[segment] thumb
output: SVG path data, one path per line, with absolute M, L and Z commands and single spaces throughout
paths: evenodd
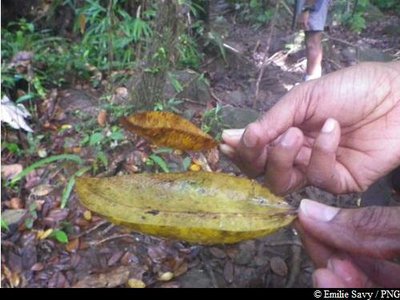
M 328 246 L 356 255 L 365 255 L 380 258 L 385 258 L 389 259 L 400 255 L 400 207 L 371 207 L 352 209 L 344 209 L 332 207 L 310 200 L 303 200 L 300 205 L 299 212 L 299 219 L 304 231 Z

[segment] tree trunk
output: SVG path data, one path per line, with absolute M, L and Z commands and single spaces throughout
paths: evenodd
M 153 36 L 147 48 L 144 58 L 145 61 L 140 66 L 140 75 L 136 81 L 132 84 L 130 94 L 133 102 L 137 110 L 144 109 L 151 109 L 156 102 L 163 100 L 163 93 L 167 72 L 174 63 L 176 59 L 175 52 L 176 41 L 180 34 L 179 17 L 179 6 L 176 0 L 157 0 L 158 6 L 155 22 L 156 22 Z

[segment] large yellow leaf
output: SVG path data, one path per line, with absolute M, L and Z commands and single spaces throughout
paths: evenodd
M 217 142 L 210 136 L 202 131 L 191 122 L 173 113 L 167 112 L 162 112 L 148 111 L 150 112 L 137 113 L 125 118 L 121 118 L 121 124 L 127 129 L 149 140 L 156 145 L 169 147 L 182 150 L 188 150 L 197 151 L 210 149 L 217 146 Z
M 278 229 L 291 223 L 295 217 L 294 209 L 281 199 L 273 195 L 265 188 L 253 181 L 218 173 L 200 172 L 185 172 L 187 173 L 139 174 L 126 176 L 105 178 L 78 178 L 76 184 L 77 194 L 85 207 L 107 218 L 115 224 L 124 225 L 136 231 L 152 235 L 166 237 L 201 244 L 233 243 L 270 234 Z

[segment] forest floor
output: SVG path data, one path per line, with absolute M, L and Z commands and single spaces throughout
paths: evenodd
M 35 169 L 13 187 L 3 186 L 1 207 L 3 216 L 8 222 L 9 230 L 2 232 L 2 273 L 1 282 L 3 287 L 258 287 L 310 287 L 313 266 L 303 248 L 299 237 L 291 227 L 268 237 L 232 245 L 212 246 L 200 246 L 133 233 L 114 225 L 82 208 L 73 190 L 69 197 L 67 207 L 60 207 L 67 182 L 83 167 L 73 162 L 59 161 Z M 231 173 L 241 176 L 240 172 L 229 160 L 218 154 L 184 153 L 173 151 L 161 151 L 135 135 L 127 134 L 123 139 L 82 142 L 91 132 L 100 132 L 104 138 L 113 135 L 117 118 L 106 110 L 117 107 L 126 96 L 125 87 L 116 87 L 108 105 L 98 105 L 102 94 L 84 84 L 77 84 L 73 88 L 54 91 L 40 106 L 36 117 L 42 125 L 34 127 L 36 138 L 27 139 L 24 133 L 3 129 L 2 142 L 22 141 L 26 155 L 22 159 L 6 149 L 2 153 L 2 178 L 11 177 L 42 157 L 65 153 L 78 154 L 99 177 L 147 171 L 160 171 L 159 166 L 148 158 L 153 153 L 165 160 L 170 171 L 185 171 L 185 159 L 204 170 Z M 237 21 L 234 15 L 228 13 L 210 25 L 225 35 L 226 55 L 225 61 L 217 52 L 209 52 L 201 69 L 210 82 L 205 101 L 196 99 L 197 90 L 188 93 L 187 99 L 175 108 L 199 125 L 206 112 L 217 106 L 222 107 L 220 115 L 210 116 L 212 131 L 223 128 L 240 128 L 257 118 L 259 114 L 269 108 L 297 83 L 301 83 L 305 67 L 304 49 L 288 52 L 284 45 L 293 44 L 297 36 L 278 23 L 268 44 L 270 28 L 255 28 Z M 384 61 L 400 59 L 400 35 L 394 31 L 400 24 L 399 17 L 387 16 L 368 24 L 368 28 L 359 35 L 334 27 L 324 37 L 324 72 L 328 73 L 367 60 Z M 302 198 L 310 198 L 340 207 L 355 207 L 360 205 L 358 194 L 335 196 L 313 187 L 309 187 L 285 197 L 295 207 Z M 68 234 L 68 242 L 64 244 L 51 236 L 55 228 L 61 229 Z M 259 84 L 259 97 L 255 99 L 257 81 L 264 61 L 265 70 Z M 106 167 L 99 162 L 99 153 L 103 153 L 107 160 Z M 390 205 L 400 205 L 399 199 L 393 196 Z

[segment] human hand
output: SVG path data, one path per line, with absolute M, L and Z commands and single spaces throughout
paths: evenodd
M 359 192 L 365 190 L 368 186 L 400 164 L 400 61 L 391 63 L 365 63 L 329 74 L 319 79 L 303 83 L 295 87 L 257 121 L 248 125 L 246 130 L 225 130 L 222 137 L 225 143 L 221 145 L 221 151 L 230 157 L 247 175 L 254 177 L 265 172 L 266 183 L 274 193 L 284 194 L 310 184 L 334 193 Z
M 307 10 L 303 12 L 299 15 L 298 22 L 302 30 L 307 31 L 310 29 L 309 24 L 309 11 Z
M 303 200 L 300 205 L 298 217 L 297 228 L 302 237 L 304 246 L 317 268 L 313 275 L 314 287 L 323 288 L 340 288 L 394 287 L 400 288 L 400 265 L 389 260 L 400 256 L 400 207 L 371 207 L 355 209 L 342 209 L 331 207 L 309 200 Z

